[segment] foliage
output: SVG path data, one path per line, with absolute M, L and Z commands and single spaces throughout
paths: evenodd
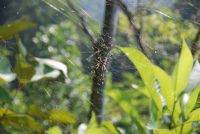
M 85 34 L 80 29 L 79 19 L 75 12 L 70 9 L 65 0 L 37 0 L 31 1 L 21 0 L 19 1 L 11 0 L 6 2 L 8 6 L 4 12 L 6 16 L 4 25 L 0 26 L 0 133 L 25 134 L 37 133 L 54 134 L 70 133 L 87 134 L 136 134 L 153 133 L 157 134 L 180 133 L 198 133 L 200 130 L 199 123 L 200 101 L 199 70 L 200 66 L 197 60 L 193 67 L 193 59 L 189 49 L 184 40 L 178 64 L 177 59 L 179 50 L 179 42 L 183 36 L 186 37 L 189 46 L 196 35 L 198 27 L 189 20 L 183 20 L 181 14 L 177 13 L 174 9 L 165 8 L 151 9 L 149 5 L 143 8 L 138 5 L 138 11 L 133 11 L 134 15 L 134 23 L 141 31 L 141 40 L 145 48 L 150 54 L 154 64 L 138 50 L 133 48 L 138 47 L 137 42 L 134 38 L 135 31 L 130 26 L 126 16 L 121 13 L 119 15 L 118 28 L 116 34 L 115 43 L 120 44 L 120 48 L 125 54 L 120 53 L 117 48 L 112 50 L 112 65 L 106 69 L 111 70 L 107 78 L 105 96 L 105 120 L 101 124 L 97 124 L 94 113 L 89 123 L 85 124 L 88 120 L 91 79 L 92 60 L 95 55 L 90 41 Z M 92 1 L 86 0 L 73 1 L 76 7 L 85 18 L 85 22 L 97 36 L 100 32 L 101 22 L 103 18 L 103 9 L 100 14 L 95 10 L 102 9 L 103 3 L 101 0 Z M 19 18 L 20 16 L 20 20 L 12 21 Z M 170 76 L 168 72 L 173 72 Z M 90 3 L 99 3 L 95 5 Z
M 154 119 L 156 125 L 153 129 L 155 134 L 162 133 L 189 133 L 193 128 L 191 127 L 193 122 L 199 121 L 198 115 L 199 109 L 194 110 L 197 100 L 199 93 L 199 86 L 196 86 L 191 92 L 189 99 L 186 103 L 183 96 L 190 94 L 184 91 L 188 83 L 189 77 L 193 64 L 193 59 L 190 51 L 184 40 L 183 42 L 182 48 L 179 60 L 176 66 L 172 75 L 169 75 L 159 67 L 151 63 L 141 52 L 136 49 L 128 48 L 120 48 L 129 58 L 133 62 L 139 73 L 144 83 L 147 88 L 144 90 L 148 90 L 148 91 L 157 110 L 149 112 L 156 112 L 153 114 L 158 115 L 158 118 Z M 155 84 L 159 84 L 159 87 L 155 88 Z M 170 122 L 166 122 L 166 115 Z M 166 127 L 171 130 L 164 129 Z

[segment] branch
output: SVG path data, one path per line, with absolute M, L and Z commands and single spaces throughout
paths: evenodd
M 197 33 L 192 43 L 191 49 L 192 53 L 192 54 L 194 57 L 196 53 L 199 49 L 199 47 L 197 45 L 198 42 L 200 37 L 200 28 L 199 28 Z
M 148 57 L 149 57 L 147 52 L 146 51 L 144 47 L 144 44 L 142 43 L 141 34 L 142 31 L 140 27 L 139 29 L 135 24 L 134 21 L 134 17 L 132 13 L 128 10 L 128 8 L 125 3 L 124 4 L 122 0 L 117 0 L 118 4 L 121 8 L 122 12 L 123 11 L 127 18 L 134 31 L 134 36 L 142 52 Z
M 92 85 L 91 102 L 89 119 L 91 116 L 91 111 L 93 111 L 96 115 L 96 116 L 98 123 L 102 122 L 104 118 L 104 91 L 106 87 L 106 80 L 107 68 L 106 68 L 109 63 L 110 59 L 110 52 L 112 48 L 113 44 L 113 40 L 115 36 L 116 28 L 117 27 L 118 11 L 117 13 L 118 7 L 116 1 L 117 0 L 106 0 L 105 2 L 104 17 L 103 26 L 101 31 L 101 35 L 98 40 L 94 47 L 94 58 L 93 60 L 94 64 L 93 68 Z
M 74 12 L 80 21 L 81 28 L 84 33 L 89 37 L 91 42 L 94 44 L 96 43 L 97 39 L 95 35 L 91 29 L 90 29 L 86 23 L 85 16 L 78 11 L 70 0 L 67 0 L 67 3 L 69 6 Z

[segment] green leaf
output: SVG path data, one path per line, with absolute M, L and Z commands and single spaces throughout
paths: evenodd
M 0 86 L 0 101 L 4 101 L 3 102 L 7 101 L 11 101 L 11 98 L 9 94 L 4 88 Z
M 16 74 L 13 73 L 3 74 L 0 73 L 0 85 L 4 85 L 16 79 Z
M 66 78 L 67 76 L 68 78 L 67 73 L 67 66 L 63 63 L 55 60 L 42 58 L 35 57 L 35 58 L 38 63 L 46 65 L 54 69 L 62 71 Z
M 70 113 L 62 110 L 56 109 L 52 109 L 54 110 L 51 110 L 48 112 L 49 116 L 49 121 L 54 122 L 69 123 L 73 124 L 77 122 L 77 119 Z
M 196 102 L 194 109 L 194 110 L 200 108 L 200 94 L 199 92 Z
M 7 83 L 0 75 L 0 86 L 4 86 L 8 84 Z
M 104 121 L 102 124 L 102 126 L 103 126 L 109 130 L 110 132 L 110 134 L 119 134 L 118 130 L 116 128 L 113 124 L 108 121 Z
M 124 47 L 119 47 L 132 62 L 134 64 L 138 71 L 149 92 L 151 95 L 151 96 L 155 102 L 159 112 L 162 113 L 162 104 L 161 99 L 159 95 L 155 89 L 155 82 L 153 68 L 152 64 L 148 59 L 143 53 L 136 49 Z
M 112 134 L 108 132 L 110 131 L 108 131 L 104 128 L 96 127 L 91 127 L 93 128 L 89 128 L 86 132 L 86 134 Z
M 34 23 L 18 20 L 17 21 L 3 25 L 4 26 L 0 26 L 0 40 L 6 40 L 13 37 L 14 36 L 18 34 L 23 31 L 28 30 L 26 29 L 30 29 L 36 26 L 35 25 Z
M 28 130 L 32 130 L 30 131 L 41 133 L 43 129 L 42 126 L 31 117 L 27 115 L 21 114 L 19 114 L 15 113 L 8 109 L 4 108 L 0 108 L 0 115 L 1 121 L 0 119 L 0 124 L 7 126 L 12 126 L 18 128 L 24 128 Z
M 24 57 L 20 54 L 16 55 L 16 64 L 14 68 L 14 71 L 17 75 L 17 77 L 20 82 L 20 83 L 25 84 L 29 82 L 30 82 L 31 79 L 35 73 L 35 70 L 33 66 L 27 63 L 26 62 Z
M 183 39 L 183 43 L 181 52 L 180 57 L 178 63 L 175 68 L 173 76 L 173 85 L 177 98 L 181 92 L 182 94 L 182 92 L 186 87 L 188 83 L 190 73 L 192 68 L 193 62 L 193 58 L 190 50 L 187 45 L 185 41 Z
M 115 89 L 111 90 L 107 90 L 106 93 L 109 96 L 118 103 L 120 107 L 121 107 L 123 111 L 130 115 L 132 120 L 133 120 L 137 127 L 140 134 L 141 132 L 141 134 L 145 133 L 144 123 L 142 121 L 139 115 L 138 111 L 134 110 L 135 109 L 136 109 L 135 105 L 131 104 L 130 101 L 130 100 L 134 98 L 132 98 L 132 93 L 133 95 L 135 91 L 122 91 Z
M 132 62 L 134 64 L 138 71 L 145 84 L 149 89 L 153 89 L 155 88 L 155 84 L 153 70 L 152 65 L 150 61 L 148 59 L 143 53 L 136 49 L 125 47 L 120 47 L 120 48 L 125 54 Z
M 150 116 L 149 127 L 152 128 L 157 128 L 158 127 L 158 123 L 160 120 L 160 118 L 158 112 L 157 113 L 158 110 L 156 106 L 154 101 L 151 99 L 149 105 L 149 110 Z
M 163 129 L 156 129 L 158 130 L 154 130 L 154 134 L 177 134 L 175 130 L 171 130 Z
M 198 96 L 200 92 L 200 85 L 194 89 L 190 96 L 186 106 L 185 109 L 185 115 L 187 118 L 188 114 L 195 108 L 196 101 L 197 103 Z
M 98 124 L 96 118 L 96 116 L 94 112 L 93 111 L 91 117 L 88 128 L 86 131 L 86 134 L 96 134 L 94 133 L 101 134 L 107 134 L 106 131 L 106 129 L 105 128 L 101 128 Z
M 160 88 L 162 96 L 163 96 L 166 102 L 167 106 L 172 114 L 173 111 L 173 108 L 175 100 L 174 92 L 172 87 L 171 78 L 167 73 L 157 66 L 154 66 L 154 73 L 159 83 Z
M 192 123 L 185 123 L 181 125 L 179 125 L 179 126 L 175 128 L 176 133 L 179 134 L 190 134 L 192 130 L 193 126 L 192 128 Z
M 56 126 L 49 128 L 46 133 L 47 134 L 62 134 L 62 131 L 60 127 L 59 126 Z
M 181 108 L 180 101 L 177 101 L 174 107 L 173 118 L 175 125 L 179 124 L 181 112 Z
M 86 134 L 119 134 L 117 130 L 114 126 L 114 125 L 107 121 L 105 121 L 100 125 L 99 126 L 96 120 L 96 117 L 94 112 L 92 112 L 92 114 L 88 128 L 86 131 Z
M 188 118 L 187 122 L 191 122 L 200 121 L 200 108 L 195 110 L 189 114 L 189 120 Z

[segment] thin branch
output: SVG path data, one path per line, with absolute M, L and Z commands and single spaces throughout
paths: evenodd
M 197 33 L 192 43 L 191 49 L 193 56 L 195 56 L 197 51 L 200 49 L 197 44 L 198 44 L 198 42 L 200 38 L 200 28 L 199 28 Z
M 90 29 L 86 23 L 85 16 L 77 10 L 73 4 L 70 0 L 67 0 L 67 3 L 69 6 L 74 12 L 80 21 L 81 28 L 84 33 L 89 37 L 91 42 L 94 44 L 96 43 L 97 39 L 95 35 L 91 29 Z
M 141 35 L 142 29 L 137 27 L 134 22 L 134 16 L 128 9 L 128 8 L 125 3 L 121 0 L 117 0 L 118 3 L 121 8 L 121 9 L 124 13 L 128 19 L 128 20 L 134 31 L 134 36 L 142 52 L 147 56 L 148 56 L 148 54 L 145 49 L 144 46 L 144 44 L 142 42 Z

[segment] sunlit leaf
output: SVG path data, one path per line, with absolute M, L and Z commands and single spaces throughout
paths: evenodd
M 15 113 L 8 109 L 0 107 L 0 117 L 6 116 L 9 115 L 15 115 Z
M 190 134 L 192 130 L 192 123 L 186 123 L 182 124 L 175 128 L 176 133 L 178 134 L 182 133 L 180 134 Z
M 177 134 L 175 130 L 171 130 L 163 129 L 156 129 L 158 130 L 154 130 L 154 134 Z
M 96 117 L 94 112 L 92 112 L 92 114 L 88 128 L 89 129 L 87 129 L 85 134 L 119 134 L 117 130 L 114 126 L 114 125 L 107 121 L 105 121 L 101 124 L 99 125 L 96 120 Z
M 103 126 L 109 130 L 111 134 L 119 134 L 118 130 L 117 130 L 113 124 L 108 121 L 104 121 L 102 124 L 102 126 Z
M 51 122 L 55 122 L 68 123 L 72 123 L 73 124 L 77 122 L 77 119 L 70 113 L 62 110 L 56 109 L 52 109 L 54 110 L 51 110 L 47 113 L 49 113 L 49 119 Z
M 176 96 L 178 96 L 186 87 L 188 83 L 190 73 L 192 68 L 193 62 L 193 58 L 190 50 L 187 45 L 185 41 L 183 39 L 183 43 L 180 56 L 179 60 L 175 68 L 173 75 L 173 86 L 176 93 Z
M 31 81 L 38 81 L 44 79 L 53 79 L 57 78 L 60 74 L 60 71 L 56 70 L 55 70 L 53 71 L 52 71 L 48 73 L 44 74 L 40 74 L 36 73 L 32 78 Z
M 162 104 L 161 99 L 159 95 L 155 89 L 155 82 L 153 68 L 152 64 L 148 59 L 143 53 L 136 49 L 124 47 L 125 48 L 119 48 L 124 52 L 126 56 L 130 59 L 137 69 L 140 75 L 152 97 L 155 102 L 157 107 L 158 107 L 159 112 L 162 113 Z
M 177 101 L 174 107 L 173 118 L 175 124 L 179 124 L 180 119 L 181 111 L 180 101 Z
M 200 85 L 200 65 L 198 61 L 199 60 L 196 60 L 194 65 L 190 74 L 189 82 L 186 88 L 186 91 L 190 91 L 195 88 L 199 83 Z
M 198 86 L 198 87 L 194 89 L 190 96 L 187 104 L 185 108 L 185 114 L 186 116 L 194 109 L 196 102 L 198 98 L 198 96 L 200 92 L 200 86 Z
M 148 128 L 153 129 L 157 128 L 158 126 L 158 122 L 160 119 L 159 115 L 157 111 L 158 110 L 156 106 L 154 101 L 151 99 L 149 105 L 150 120 L 148 126 Z
M 0 72 L 0 79 L 1 79 L 7 83 L 8 83 L 16 79 L 16 74 L 12 73 L 6 74 L 1 74 Z M 1 82 L 0 81 L 0 83 L 1 83 Z
M 200 121 L 200 108 L 195 110 L 189 114 L 189 120 L 188 118 L 187 122 L 191 122 Z
M 86 134 L 113 134 L 108 132 L 110 131 L 108 131 L 104 128 L 98 127 L 91 127 L 93 128 L 89 128 L 86 132 Z
M 196 109 L 200 108 L 200 94 L 199 92 L 196 102 L 194 109 Z
M 8 109 L 2 108 L 0 108 L 0 115 L 1 121 L 0 119 L 0 124 L 7 126 L 10 126 L 18 128 L 23 128 L 31 130 L 31 131 L 41 133 L 43 128 L 42 128 L 41 124 L 40 124 L 37 122 L 31 117 L 27 115 L 19 114 L 15 113 Z
M 0 26 L 0 40 L 6 40 L 10 38 L 11 38 L 19 33 L 28 29 L 32 29 L 31 28 L 35 27 L 35 24 L 31 22 L 28 22 L 19 20 L 17 21 L 3 25 L 4 26 Z
M 56 126 L 49 128 L 46 133 L 47 134 L 62 134 L 62 131 L 60 127 L 59 126 Z
M 35 57 L 36 61 L 37 61 L 42 64 L 46 65 L 54 69 L 56 69 L 62 71 L 65 76 L 67 77 L 67 66 L 64 64 L 58 61 L 52 59 L 48 59 Z
M 30 82 L 31 79 L 35 73 L 35 70 L 33 66 L 27 63 L 26 62 L 24 58 L 21 54 L 17 54 L 19 55 L 16 55 L 16 64 L 14 68 L 14 71 L 17 75 L 18 81 L 19 79 L 20 83 L 26 84 L 26 83 Z
M 4 79 L 0 77 L 0 86 L 3 86 L 7 84 L 7 83 Z
M 167 73 L 157 66 L 154 66 L 154 73 L 159 83 L 160 88 L 161 92 L 161 93 L 163 96 L 167 104 L 168 109 L 169 107 L 170 112 L 174 111 L 173 110 L 175 99 L 174 93 L 171 81 L 171 78 Z

